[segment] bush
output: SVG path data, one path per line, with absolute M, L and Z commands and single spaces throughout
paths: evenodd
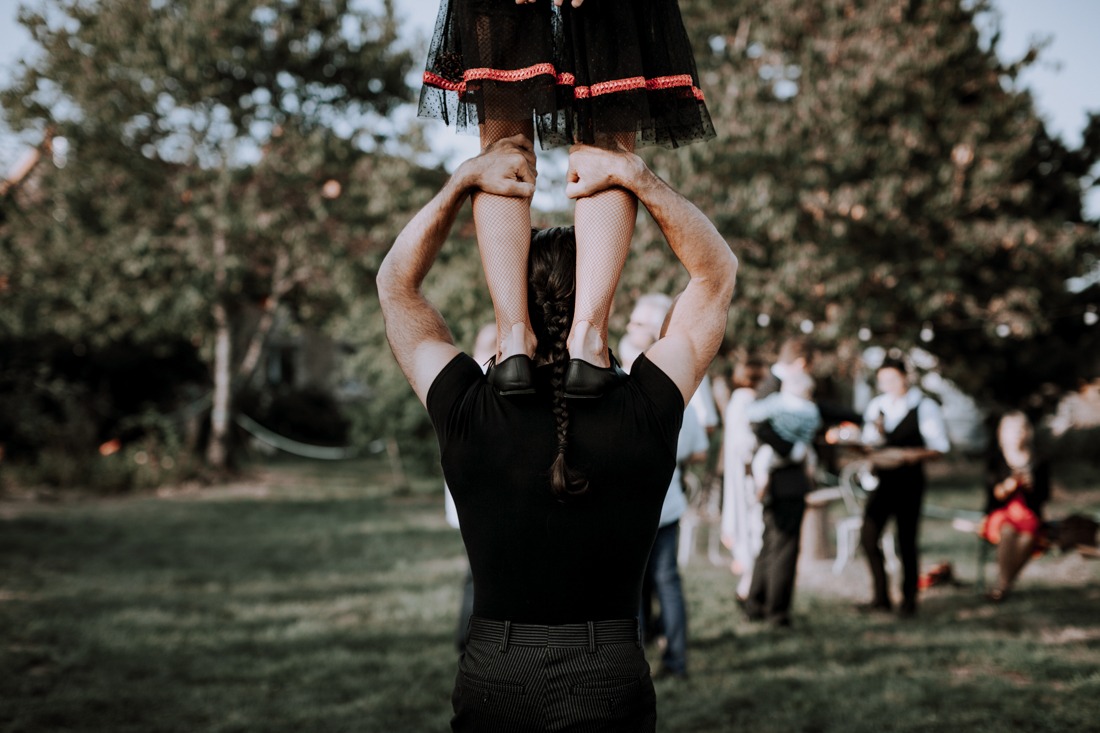
M 328 446 L 344 446 L 348 444 L 350 420 L 343 414 L 340 406 L 329 392 L 315 387 L 308 387 L 300 389 L 281 389 L 273 393 L 247 392 L 240 395 L 237 401 L 238 409 L 268 429 L 286 438 L 305 443 Z
M 0 444 L 4 445 L 8 460 L 38 462 L 57 464 L 63 474 L 61 454 L 94 450 L 96 446 L 97 417 L 94 403 L 85 387 L 62 379 L 30 374 L 7 374 L 0 376 Z
M 198 468 L 180 439 L 184 425 L 170 414 L 179 402 L 181 385 L 196 384 L 204 377 L 191 344 L 115 344 L 97 351 L 63 339 L 46 338 L 0 342 L 0 447 L 3 451 L 5 480 L 22 486 L 89 489 L 112 493 L 147 488 L 194 476 Z
M 17 486 L 85 490 L 103 494 L 113 494 L 151 489 L 196 478 L 200 475 L 201 463 L 183 446 L 179 429 L 172 418 L 152 411 L 124 419 L 119 426 L 119 431 L 126 439 L 114 439 L 97 446 L 92 438 L 75 441 L 67 446 L 53 441 L 29 457 L 10 461 L 8 467 L 9 480 Z M 54 435 L 66 434 L 65 430 L 56 429 Z
M 146 490 L 195 478 L 200 475 L 201 463 L 184 445 L 181 432 L 183 427 L 176 415 L 166 415 L 153 411 L 147 412 L 127 418 L 120 423 L 120 432 L 125 438 L 118 452 L 101 458 L 114 460 L 102 460 L 97 463 L 91 477 L 91 488 L 105 492 L 136 490 Z

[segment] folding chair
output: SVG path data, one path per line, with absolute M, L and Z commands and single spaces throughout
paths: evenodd
M 848 515 L 837 520 L 835 526 L 837 541 L 837 551 L 832 570 L 834 574 L 839 574 L 856 553 L 860 545 L 860 536 L 863 520 L 863 507 L 868 492 L 877 487 L 877 481 L 867 461 L 852 461 L 841 470 L 837 485 Z M 901 567 L 896 551 L 896 546 L 892 530 L 888 529 L 883 532 L 882 541 L 887 567 L 891 572 L 895 572 Z

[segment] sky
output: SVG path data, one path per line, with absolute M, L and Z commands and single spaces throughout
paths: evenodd
M 1100 0 L 992 0 L 1001 16 L 1002 37 L 999 48 L 1003 58 L 1011 60 L 1022 56 L 1032 40 L 1049 39 L 1050 43 L 1037 63 L 1025 72 L 1021 80 L 1032 92 L 1038 110 L 1052 134 L 1059 135 L 1070 147 L 1077 147 L 1089 110 L 1100 113 L 1100 80 L 1095 72 L 1100 68 L 1100 43 L 1095 40 L 1100 24 Z M 16 22 L 16 12 L 22 0 L 0 0 L 0 84 L 8 79 L 15 64 L 32 47 L 26 33 Z M 426 127 L 436 151 L 452 162 L 477 151 L 476 138 L 456 134 L 440 122 Z M 439 0 L 398 0 L 396 6 L 409 22 L 410 30 L 425 38 L 431 33 Z M 24 148 L 5 131 L 0 129 L 0 171 L 4 172 L 17 162 Z M 1100 217 L 1100 190 L 1094 190 L 1086 208 L 1092 217 Z

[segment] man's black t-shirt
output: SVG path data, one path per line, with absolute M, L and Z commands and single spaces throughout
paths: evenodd
M 468 355 L 459 354 L 441 371 L 428 392 L 427 407 L 439 440 L 443 471 L 456 505 L 475 583 L 474 615 L 519 623 L 556 624 L 634 617 L 638 614 L 641 582 L 675 464 L 676 442 L 684 411 L 682 395 L 670 378 L 643 355 L 636 360 L 629 376 L 598 399 L 570 400 L 567 461 L 590 480 L 586 495 L 559 500 L 552 493 L 548 476 L 557 446 L 549 367 L 535 369 L 535 395 L 501 397 L 489 386 L 479 367 Z

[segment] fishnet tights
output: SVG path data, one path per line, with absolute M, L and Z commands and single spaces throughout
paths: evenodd
M 628 254 L 636 222 L 637 201 L 633 194 L 623 189 L 609 189 L 577 201 L 574 214 L 577 253 L 576 272 L 576 303 L 569 345 L 570 357 L 584 360 L 597 366 L 608 367 L 607 340 L 608 321 L 613 296 Z M 634 146 L 634 133 L 623 133 L 600 141 L 602 147 L 621 147 L 632 152 Z
M 533 355 L 536 343 L 528 314 L 526 273 L 531 231 L 530 200 L 478 192 L 472 198 L 476 234 L 483 267 L 494 308 L 497 328 L 498 361 L 519 353 Z M 481 145 L 483 150 L 497 140 L 517 134 L 524 134 L 530 139 L 533 133 L 531 122 L 488 120 L 481 127 Z

